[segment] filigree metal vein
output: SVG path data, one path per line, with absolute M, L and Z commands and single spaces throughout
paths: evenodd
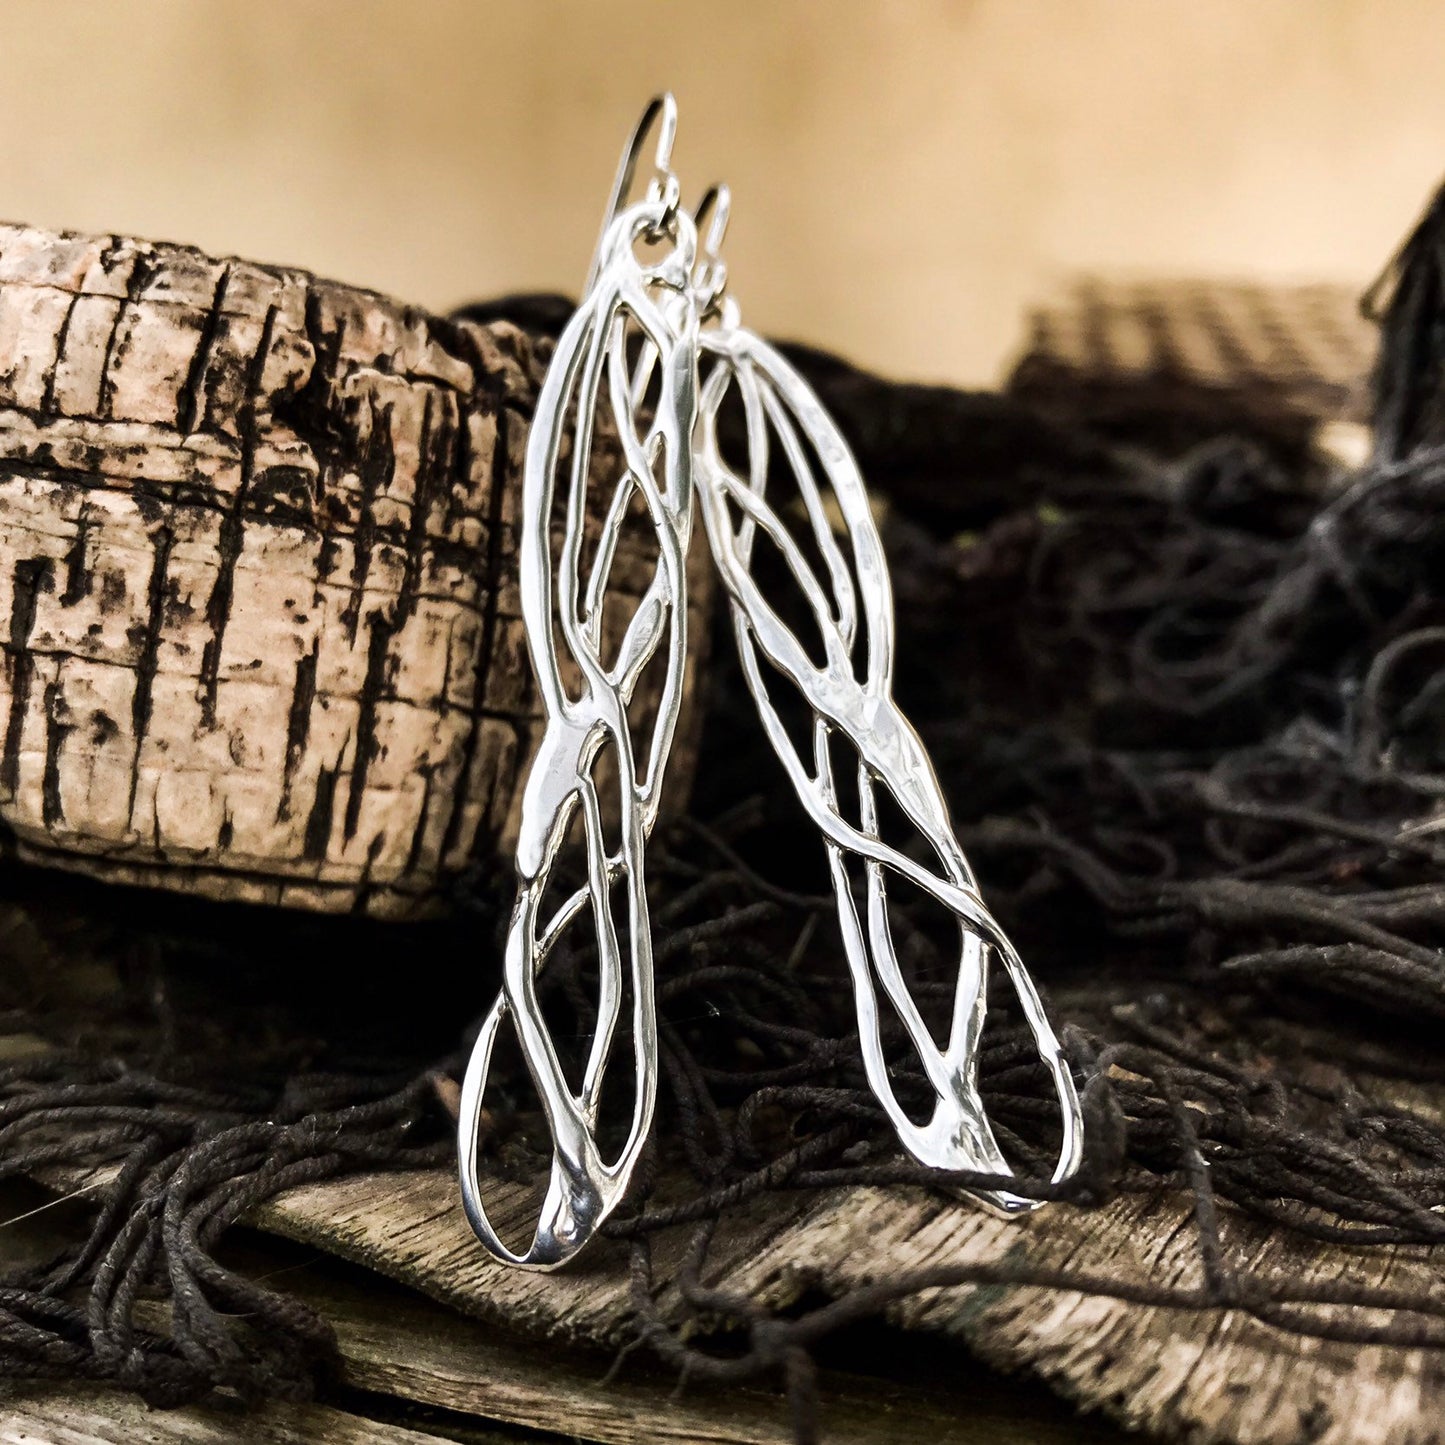
M 645 885 L 644 848 L 654 823 L 681 701 L 688 638 L 683 576 L 693 514 L 690 435 L 696 406 L 696 312 L 686 296 L 696 242 L 686 217 L 669 217 L 665 200 L 652 200 L 626 211 L 607 231 L 593 287 L 561 337 L 539 399 L 525 459 L 521 576 L 522 616 L 547 725 L 524 792 L 516 859 L 518 893 L 505 947 L 503 989 L 482 1027 L 463 1084 L 459 1157 L 464 1205 L 473 1228 L 493 1252 L 510 1263 L 549 1269 L 573 1255 L 622 1197 L 651 1126 L 656 1092 L 657 1052 L 651 931 Z M 511 1020 L 552 1132 L 553 1158 L 549 1185 L 530 1247 L 517 1254 L 498 1237 L 481 1202 L 477 1131 L 494 1045 L 505 1021 Z M 599 966 L 596 1027 L 577 1091 L 569 1085 L 537 1000 L 536 979 L 565 929 L 590 910 Z M 658 562 L 610 665 L 603 660 L 603 615 L 619 537 L 633 497 L 640 497 L 657 541 Z M 625 981 L 630 987 L 634 1103 L 627 1139 L 614 1159 L 604 1159 L 597 1137 L 601 1092 L 621 1014 Z M 600 404 L 612 415 L 623 464 L 586 577 L 582 557 L 595 415 Z M 587 882 L 543 918 L 542 899 L 578 810 L 586 832 Z M 627 715 L 639 678 L 660 651 L 666 663 L 649 737 L 635 738 Z M 615 769 L 620 845 L 609 852 L 595 766 L 605 752 Z M 639 264 L 633 243 L 666 227 L 676 233 L 672 248 L 653 266 Z M 554 548 L 550 525 L 560 469 L 566 490 L 561 545 Z M 639 417 L 639 402 L 655 373 L 658 398 L 649 418 Z M 580 691 L 568 692 L 557 641 L 580 676 Z M 625 898 L 627 932 L 620 938 L 611 902 L 618 891 Z M 644 337 L 641 357 L 629 371 L 628 337 Z M 570 426 L 570 462 L 559 465 Z
M 862 1050 L 870 1085 L 908 1151 L 933 1168 L 1010 1175 L 980 1096 L 977 1075 L 990 951 L 1002 961 L 1056 1090 L 1064 1131 L 1054 1179 L 1064 1179 L 1078 1167 L 1082 1119 L 1072 1075 L 1033 985 L 1013 946 L 984 904 L 949 819 L 947 806 L 926 751 L 892 696 L 894 622 L 890 582 L 880 538 L 856 463 L 837 428 L 801 377 L 774 348 L 736 324 L 736 308 L 727 303 L 720 326 L 703 331 L 699 340 L 712 368 L 702 380 L 696 439 L 696 487 L 712 554 L 727 590 L 742 667 L 768 737 L 803 804 L 823 834 L 856 1001 Z M 892 871 L 951 911 L 958 925 L 958 973 L 949 1039 L 942 1050 L 935 1043 L 904 980 L 890 926 L 886 878 Z M 906 1031 L 936 1098 L 927 1124 L 914 1123 L 894 1092 L 882 1043 L 879 985 Z M 824 651 L 820 665 L 762 590 L 752 563 L 759 533 L 772 542 L 801 594 Z M 938 863 L 937 872 L 882 840 L 878 821 L 878 791 L 889 793 Z M 731 391 L 739 397 L 746 422 L 747 464 L 742 477 L 725 462 L 719 442 L 719 412 Z M 812 759 L 800 756 L 773 696 L 777 683 L 791 683 L 812 716 Z M 838 733 L 856 752 L 857 819 L 843 815 L 831 740 Z M 1035 1202 L 1001 1187 L 972 1190 L 982 1201 L 1009 1214 L 1035 1207 Z M 822 567 L 811 565 L 785 516 L 791 507 Z M 864 897 L 861 913 L 849 869 L 861 859 Z

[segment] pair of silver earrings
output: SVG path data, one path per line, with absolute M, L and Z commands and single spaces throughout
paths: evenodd
M 990 953 L 1006 970 L 1058 1096 L 1063 1128 L 1055 1182 L 1072 1175 L 1080 1160 L 1083 1116 L 1068 1064 L 1018 954 L 982 901 L 924 746 L 892 697 L 894 623 L 889 573 L 867 495 L 849 447 L 811 389 L 774 347 L 741 326 L 719 252 L 730 210 L 726 187 L 711 190 L 695 218 L 684 211 L 671 161 L 677 114 L 671 95 L 650 103 L 624 152 L 585 296 L 560 338 L 540 395 L 525 460 L 520 568 L 523 618 L 547 725 L 525 789 L 516 859 L 518 893 L 506 940 L 503 987 L 478 1036 L 461 1091 L 459 1174 L 466 1215 L 480 1239 L 503 1262 L 552 1269 L 580 1251 L 624 1195 L 652 1125 L 659 1067 L 651 932 L 643 866 L 681 705 L 687 648 L 686 561 L 698 512 L 729 603 L 742 669 L 766 733 L 825 847 L 853 989 L 866 1076 L 905 1149 L 929 1167 L 997 1175 L 1000 1186 L 970 1191 L 985 1204 L 1012 1215 L 1037 1205 L 1007 1188 L 1011 1175 L 980 1098 L 977 1075 Z M 518 1254 L 501 1241 L 482 1203 L 479 1128 L 494 1045 L 510 1020 L 552 1132 L 552 1171 L 530 1247 Z M 938 1048 L 906 984 L 890 931 L 886 876 L 890 871 L 922 890 L 957 919 L 959 972 L 949 1040 Z M 567 1079 L 538 1001 L 537 978 L 565 929 L 590 910 L 599 967 L 596 1023 L 577 1088 Z M 603 657 L 603 613 L 623 524 L 639 499 L 656 540 L 657 566 L 612 656 Z M 883 1045 L 879 988 L 902 1024 L 937 1100 L 927 1124 L 914 1123 L 893 1091 Z M 598 1140 L 602 1090 L 629 985 L 634 1101 L 624 1144 L 607 1152 Z M 614 419 L 624 461 L 597 541 L 583 558 L 598 407 Z M 783 560 L 817 630 L 805 645 L 764 593 L 752 563 L 760 534 Z M 543 895 L 579 812 L 586 843 L 586 882 L 544 916 Z M 881 839 L 879 794 L 888 793 L 933 855 L 929 867 Z M 726 401 L 745 417 L 747 465 L 737 470 L 720 451 L 719 416 Z M 656 658 L 661 693 L 640 737 L 628 714 L 639 680 Z M 796 746 L 775 693 L 794 688 L 811 715 L 811 748 Z M 844 808 L 834 750 L 840 735 L 856 756 L 856 808 Z M 641 199 L 627 205 L 641 146 L 656 127 L 654 173 Z M 620 797 L 618 815 L 605 817 L 596 779 L 605 754 Z M 566 517 L 554 539 L 554 508 L 560 499 Z M 613 915 L 617 896 L 625 901 L 625 927 Z

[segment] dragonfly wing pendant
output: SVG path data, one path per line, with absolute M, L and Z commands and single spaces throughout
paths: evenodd
M 495 1255 L 514 1265 L 551 1269 L 577 1253 L 623 1196 L 652 1123 L 658 1068 L 651 933 L 643 855 L 658 812 L 666 765 L 681 705 L 688 637 L 684 586 L 693 509 L 691 439 L 696 409 L 697 316 L 686 292 L 692 257 L 691 230 L 663 260 L 648 268 L 633 253 L 647 208 L 639 205 L 610 227 L 595 282 L 561 337 L 541 391 L 526 453 L 520 564 L 522 607 L 529 650 L 546 721 L 542 741 L 524 789 L 516 860 L 518 891 L 505 946 L 503 987 L 477 1039 L 462 1090 L 459 1160 L 464 1206 L 474 1230 Z M 478 1136 L 494 1046 L 505 1027 L 514 1029 L 551 1133 L 551 1176 L 530 1247 L 518 1253 L 500 1239 L 481 1201 Z M 565 932 L 590 923 L 598 964 L 595 1026 L 582 1067 L 569 1080 L 538 999 L 538 978 Z M 603 627 L 610 598 L 616 608 L 613 567 L 624 523 L 640 514 L 656 541 L 656 567 L 624 629 Z M 604 1079 L 631 1064 L 632 1108 L 624 1142 L 609 1155 L 597 1138 Z M 581 821 L 587 880 L 549 910 L 546 901 L 567 839 Z M 659 658 L 659 701 L 641 725 L 630 713 L 639 678 Z M 630 1003 L 630 1060 L 613 1057 L 625 1002 Z M 597 458 L 616 439 L 621 460 L 608 469 Z M 610 469 L 609 494 L 588 499 Z

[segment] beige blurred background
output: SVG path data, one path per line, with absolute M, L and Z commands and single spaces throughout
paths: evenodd
M 896 375 L 978 382 L 996 376 L 1018 338 L 1025 303 L 1069 273 L 1263 275 L 1368 282 L 1445 168 L 1445 8 L 1433 0 L 724 0 L 629 0 L 9 0 L 0 14 L 0 216 L 52 226 L 125 231 L 315 269 L 437 308 L 511 289 L 578 287 L 622 138 L 649 93 L 670 85 L 682 107 L 677 166 L 690 191 L 725 175 L 737 198 L 729 259 L 736 292 L 754 326 L 832 347 Z

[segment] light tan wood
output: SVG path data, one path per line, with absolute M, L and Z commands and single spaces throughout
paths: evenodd
M 1437 1359 L 1422 1351 L 1329 1344 L 1262 1326 L 1239 1312 L 1148 1309 L 1084 1295 L 984 1284 L 924 1295 L 893 1308 L 892 1319 L 906 1328 L 941 1332 L 1001 1369 L 1034 1371 L 1063 1396 L 1103 1410 L 1127 1426 L 1219 1445 L 1422 1445 L 1437 1441 L 1445 1384 Z M 930 1265 L 1022 1262 L 1097 1271 L 1113 1279 L 1194 1284 L 1200 1273 L 1185 1196 L 1167 1189 L 1127 1196 L 1096 1212 L 1059 1206 L 1010 1222 L 915 1191 L 862 1189 L 798 1204 L 785 1195 L 721 1235 L 709 1281 L 786 1306 L 815 1291 L 832 1294 Z M 358 1178 L 291 1192 L 260 1211 L 261 1227 L 328 1249 L 410 1284 L 461 1310 L 557 1338 L 616 1346 L 630 1337 L 624 1260 L 602 1248 L 575 1270 L 547 1276 L 508 1271 L 485 1257 L 470 1237 L 448 1174 Z M 1434 1288 L 1441 1255 L 1428 1249 L 1354 1250 L 1313 1246 L 1224 1209 L 1223 1232 L 1228 1256 L 1242 1267 L 1286 1277 L 1345 1277 L 1403 1288 Z M 663 1241 L 657 1255 L 664 1308 L 680 1241 Z
M 172 1411 L 151 1409 L 133 1397 L 78 1384 L 6 1386 L 0 1393 L 0 1445 L 239 1445 L 428 1445 L 443 1445 L 444 1437 L 420 1430 L 400 1427 L 319 1405 L 276 1403 L 250 1410 L 194 1407 Z
M 299 1444 L 349 1437 L 370 1421 L 426 1432 L 436 1410 L 448 1412 L 435 1426 L 470 1442 L 530 1439 L 537 1430 L 602 1445 L 792 1445 L 791 1413 L 778 1381 L 768 1379 L 721 1384 L 682 1380 L 639 1350 L 621 1355 L 565 1348 L 462 1317 L 433 1301 L 372 1274 L 358 1274 L 324 1255 L 256 1235 L 227 1245 L 227 1265 L 284 1291 L 319 1314 L 334 1331 L 339 1361 L 337 1384 L 324 1384 L 326 1402 L 352 1418 L 350 1433 L 339 1427 L 332 1410 L 258 1410 L 254 1436 L 246 1431 L 250 1422 L 204 1406 L 164 1412 L 165 1441 L 212 1440 L 219 1421 L 236 1430 L 236 1438 Z M 911 1347 L 901 1335 L 850 1370 L 822 1370 L 824 1438 L 833 1445 L 1070 1445 L 1123 1438 L 1107 1423 L 1082 1421 L 1031 1381 L 1010 1381 L 965 1358 L 935 1377 L 903 1366 Z M 40 1440 L 90 1422 L 99 1440 L 146 1438 L 135 1404 L 74 1386 L 24 1385 L 0 1390 L 0 1422 L 10 1406 Z M 0 1261 L 8 1269 L 55 1256 L 69 1236 L 53 1209 L 35 1205 L 35 1190 L 12 1183 L 0 1187 Z M 161 1299 L 144 1299 L 137 1306 L 137 1323 L 160 1334 L 170 1327 L 169 1307 Z
M 450 874 L 505 845 L 515 821 L 519 776 L 538 734 L 516 586 L 521 460 L 548 350 L 511 326 L 459 324 L 298 271 L 211 258 L 190 248 L 0 226 L 0 813 L 25 857 L 118 880 L 295 907 L 401 916 L 429 911 Z M 625 539 L 616 576 L 620 594 L 639 594 L 648 577 L 645 555 Z M 673 796 L 684 794 L 691 752 L 685 735 L 675 756 Z M 705 574 L 691 590 L 700 618 Z
M 794 1438 L 787 1403 L 773 1381 L 721 1386 L 679 1381 L 638 1354 L 609 1369 L 607 1357 L 545 1347 L 456 1316 L 429 1301 L 382 1287 L 364 1290 L 323 1270 L 307 1269 L 286 1277 L 287 1288 L 323 1315 L 336 1331 L 346 1381 L 360 1389 L 561 1435 L 615 1445 L 788 1445 Z M 825 1371 L 824 1438 L 832 1445 L 917 1445 L 1042 1445 L 1118 1437 L 1114 1431 L 1076 1423 L 1040 1391 L 994 1379 L 963 1361 L 958 1376 L 920 1385 Z
M 500 1264 L 484 1251 L 465 1223 L 454 1178 L 444 1171 L 354 1176 L 290 1192 L 262 1206 L 254 1215 L 255 1224 L 282 1236 L 329 1251 L 421 1291 L 466 1313 L 583 1344 L 617 1346 L 629 1341 L 632 1312 L 624 1249 L 601 1239 L 569 1268 L 550 1274 L 519 1271 Z M 753 1216 L 736 1217 L 714 1251 L 719 1266 L 742 1267 L 799 1216 L 802 1207 L 783 1196 L 763 1202 Z M 487 1198 L 492 1220 L 504 1235 L 531 1226 L 535 1209 L 522 1187 L 498 1183 Z M 669 1279 L 684 1241 L 675 1237 L 659 1242 L 661 1279 Z

